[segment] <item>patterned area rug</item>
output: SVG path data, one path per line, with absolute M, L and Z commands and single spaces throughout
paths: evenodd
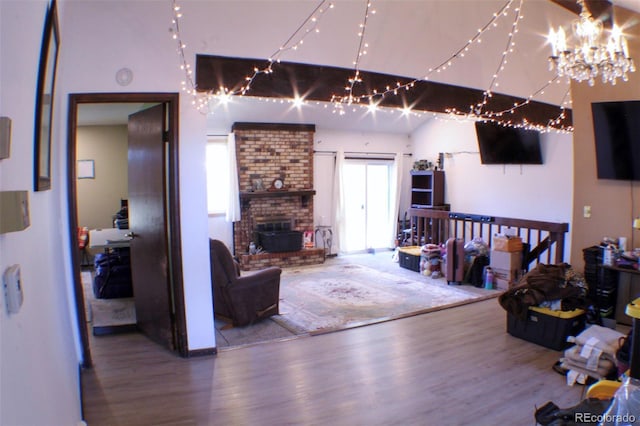
M 390 320 L 474 302 L 499 296 L 500 292 L 496 290 L 486 290 L 468 286 L 448 285 L 444 278 L 434 279 L 416 274 L 416 279 L 412 280 L 402 276 L 375 270 L 365 266 L 354 264 L 340 264 L 286 269 L 282 272 L 280 294 L 280 315 L 271 318 L 279 324 L 297 334 L 309 333 L 314 334 Z

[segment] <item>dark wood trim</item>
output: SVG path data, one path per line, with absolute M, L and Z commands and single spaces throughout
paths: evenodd
M 188 345 L 184 304 L 184 292 L 183 285 L 180 216 L 179 175 L 179 93 L 81 93 L 69 94 L 69 101 L 67 135 L 67 184 L 69 219 L 69 240 L 73 272 L 76 313 L 82 349 L 82 367 L 90 368 L 92 364 L 83 291 L 80 274 L 80 257 L 77 248 L 77 229 L 78 225 L 76 189 L 76 145 L 77 113 L 79 104 L 98 103 L 168 103 L 170 128 L 172 130 L 168 136 L 170 147 L 169 180 L 169 203 L 171 210 L 168 225 L 172 231 L 169 240 L 171 255 L 171 277 L 173 284 L 173 296 L 175 307 L 174 328 L 175 326 L 176 348 L 180 356 L 188 356 Z
M 283 197 L 300 197 L 303 208 L 307 206 L 312 197 L 316 194 L 316 190 L 283 190 L 279 191 L 275 190 L 273 191 L 245 192 L 240 192 L 240 200 L 243 209 L 246 209 L 252 199 L 278 198 Z
M 316 129 L 314 124 L 304 124 L 282 123 L 262 123 L 240 122 L 235 122 L 232 127 L 232 131 L 239 131 L 255 130 L 276 131 L 280 131 L 315 132 Z
M 585 0 L 585 4 L 588 10 L 594 18 L 602 20 L 603 24 L 605 28 L 612 28 L 613 22 L 613 6 L 611 2 L 607 0 Z M 576 0 L 549 0 L 552 2 L 578 15 L 580 14 L 580 7 Z
M 73 275 L 73 282 L 76 310 L 76 317 L 81 344 L 82 360 L 81 367 L 88 368 L 92 368 L 92 362 L 87 325 L 86 309 L 81 278 L 81 262 L 77 237 L 78 228 L 76 174 L 76 147 L 77 109 L 78 103 L 76 98 L 70 95 L 69 100 L 67 130 L 67 189 L 69 224 L 69 238 L 68 242 L 70 247 Z
M 83 384 L 83 379 L 82 381 L 84 367 L 81 362 L 78 366 L 78 386 L 80 401 L 80 419 L 85 421 L 85 394 Z
M 372 94 L 374 90 L 383 91 L 386 86 L 393 87 L 414 82 L 412 90 L 399 90 L 396 95 L 388 95 L 381 99 L 379 105 L 383 107 L 403 108 L 410 105 L 413 110 L 447 113 L 450 107 L 466 113 L 470 106 L 482 102 L 484 90 L 475 89 L 421 80 L 416 81 L 412 78 L 364 71 L 360 71 L 362 82 L 354 88 L 354 96 Z M 274 72 L 257 76 L 245 96 L 269 98 L 294 98 L 296 94 L 303 93 L 307 101 L 331 102 L 333 94 L 344 94 L 344 86 L 353 73 L 352 69 L 287 62 L 282 61 L 271 65 Z M 204 55 L 196 55 L 196 85 L 199 91 L 216 91 L 220 87 L 228 87 L 233 92 L 240 90 L 246 82 L 246 77 L 252 75 L 255 68 L 263 68 L 267 62 L 263 59 L 240 58 Z M 519 123 L 525 119 L 532 124 L 547 126 L 551 120 L 556 120 L 563 111 L 559 106 L 535 101 L 530 102 L 497 120 Z M 487 111 L 506 111 L 513 107 L 514 103 L 524 103 L 526 99 L 498 93 L 494 93 L 487 107 Z M 571 110 L 565 109 L 565 119 L 551 127 L 563 129 L 572 125 Z
M 96 336 L 112 335 L 114 334 L 129 333 L 138 331 L 138 328 L 136 324 L 129 324 L 125 325 L 120 325 L 97 327 L 93 327 L 93 335 Z
M 305 197 L 312 196 L 316 194 L 316 190 L 283 190 L 281 191 L 270 191 L 248 192 L 240 192 L 240 200 L 248 199 L 281 197 L 294 196 L 301 196 Z
M 213 355 L 217 355 L 218 351 L 217 347 L 213 347 L 211 348 L 206 348 L 195 350 L 190 350 L 188 353 L 187 357 L 191 358 L 196 357 L 209 356 Z

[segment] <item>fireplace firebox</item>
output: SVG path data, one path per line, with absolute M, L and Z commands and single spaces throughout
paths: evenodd
M 292 230 L 292 220 L 289 218 L 269 218 L 258 220 L 255 229 L 256 240 L 261 248 L 266 252 L 273 253 L 297 251 L 302 249 L 303 243 L 303 232 Z

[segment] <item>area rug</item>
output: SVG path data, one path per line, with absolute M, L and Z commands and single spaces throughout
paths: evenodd
M 92 289 L 92 274 L 88 271 L 82 271 L 81 276 L 87 308 L 87 319 L 91 324 L 93 334 L 97 336 L 132 331 L 136 329 L 136 316 L 134 298 L 100 299 L 95 298 Z
M 272 316 L 273 320 L 296 334 L 316 334 L 400 318 L 496 297 L 500 292 L 496 290 L 486 290 L 468 286 L 448 285 L 445 279 L 432 279 L 416 273 L 416 280 L 355 264 L 341 264 L 285 269 L 282 274 L 280 292 L 280 315 Z

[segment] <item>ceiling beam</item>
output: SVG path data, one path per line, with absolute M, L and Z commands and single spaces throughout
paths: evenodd
M 613 4 L 608 0 L 585 0 L 585 5 L 590 13 L 595 19 L 599 19 L 602 21 L 605 28 L 612 28 L 613 22 Z M 576 0 L 549 0 L 552 2 L 561 6 L 579 16 L 581 10 Z
M 292 99 L 298 96 L 302 97 L 307 101 L 331 102 L 333 95 L 344 95 L 346 82 L 353 77 L 353 69 L 285 62 L 272 64 L 273 73 L 260 74 L 254 80 L 245 96 L 272 98 L 285 98 Z M 444 113 L 453 108 L 466 114 L 471 106 L 483 101 L 483 91 L 475 89 L 421 80 L 417 80 L 409 90 L 400 89 L 397 94 L 388 94 L 380 100 L 379 106 L 399 108 L 411 107 L 412 110 Z M 226 87 L 232 92 L 240 90 L 246 83 L 245 77 L 253 75 L 254 69 L 263 69 L 267 64 L 264 59 L 239 58 L 205 55 L 196 55 L 196 86 L 200 92 L 217 92 L 220 87 Z M 558 106 L 531 100 L 529 103 L 495 120 L 519 124 L 524 120 L 536 125 L 547 126 L 549 122 L 558 118 L 562 111 Z M 380 92 L 389 87 L 411 83 L 414 79 L 407 77 L 361 71 L 362 82 L 354 87 L 353 96 L 365 96 L 372 93 L 376 89 Z M 524 103 L 525 99 L 502 94 L 494 93 L 483 111 L 501 111 L 508 110 L 516 103 Z M 572 125 L 571 110 L 565 110 L 565 119 L 552 127 L 563 129 Z

